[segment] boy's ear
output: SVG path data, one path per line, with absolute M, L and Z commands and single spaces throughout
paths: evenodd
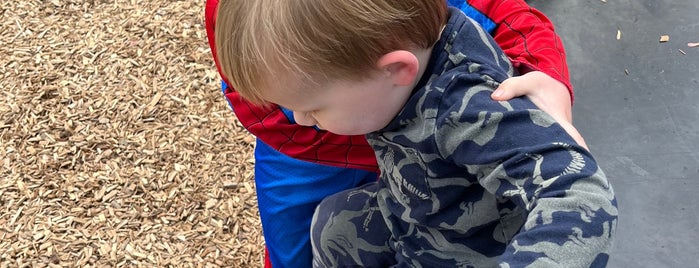
M 402 86 L 411 86 L 415 81 L 419 68 L 419 62 L 416 56 L 411 52 L 403 50 L 399 50 L 390 52 L 382 56 L 377 62 L 377 68 L 384 73 L 391 79 L 392 79 L 394 84 Z

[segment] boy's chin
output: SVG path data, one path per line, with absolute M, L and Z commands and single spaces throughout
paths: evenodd
M 352 130 L 345 129 L 341 130 L 337 129 L 334 130 L 330 129 L 324 129 L 320 127 L 318 127 L 319 129 L 324 130 L 330 132 L 334 134 L 348 136 L 352 136 L 365 135 L 372 132 L 380 130 L 382 128 L 372 130 L 360 129 L 350 129 Z

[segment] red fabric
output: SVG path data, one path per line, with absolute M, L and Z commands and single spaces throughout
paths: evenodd
M 264 262 L 264 267 L 267 268 L 272 268 L 272 266 L 269 254 L 267 248 L 265 248 L 264 257 L 265 257 Z
M 363 136 L 342 136 L 290 123 L 279 107 L 259 107 L 246 102 L 230 87 L 224 94 L 233 107 L 238 119 L 246 129 L 265 143 L 293 158 L 321 164 L 372 171 L 378 171 L 375 157 L 372 150 Z M 482 0 L 467 2 L 500 25 L 494 31 L 494 37 L 522 74 L 537 69 L 562 82 L 568 87 L 572 98 L 572 88 L 570 84 L 564 49 L 560 40 L 554 31 L 552 23 L 540 12 L 530 7 L 523 0 Z M 219 64 L 215 51 L 214 30 L 217 0 L 206 0 L 205 19 L 208 39 L 217 67 L 220 71 Z M 222 78 L 229 85 L 225 77 Z

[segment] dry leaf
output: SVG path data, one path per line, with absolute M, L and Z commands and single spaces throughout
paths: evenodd
M 659 42 L 664 43 L 664 42 L 668 42 L 670 39 L 669 35 L 662 35 L 660 38 Z

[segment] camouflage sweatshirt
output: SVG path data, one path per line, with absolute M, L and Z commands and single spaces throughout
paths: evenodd
M 368 134 L 367 139 L 375 151 L 381 172 L 379 183 L 384 189 L 378 192 L 379 208 L 392 233 L 394 249 L 417 267 L 432 267 L 447 264 L 463 267 L 602 267 L 607 263 L 611 239 L 616 228 L 617 212 L 616 202 L 612 188 L 591 154 L 575 142 L 550 116 L 539 110 L 527 98 L 519 98 L 506 102 L 494 102 L 489 96 L 500 82 L 513 74 L 513 69 L 507 58 L 488 34 L 457 10 L 452 9 L 450 19 L 432 53 L 428 68 L 405 107 L 389 125 L 380 131 Z

